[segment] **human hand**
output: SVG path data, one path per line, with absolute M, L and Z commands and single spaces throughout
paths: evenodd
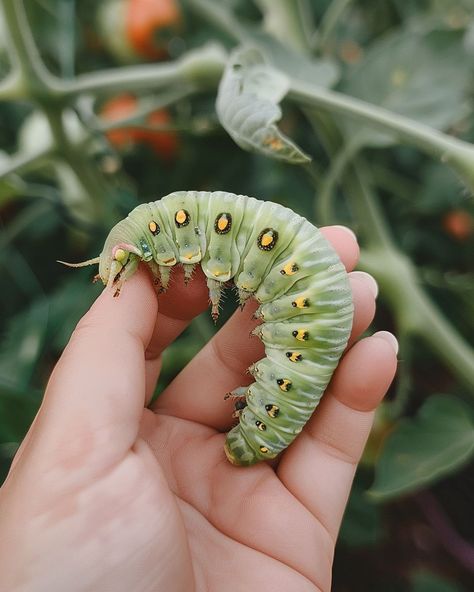
M 366 274 L 350 273 L 356 313 L 349 348 L 340 363 L 321 403 L 301 434 L 277 461 L 243 468 L 230 465 L 223 452 L 224 432 L 230 428 L 233 403 L 224 400 L 224 393 L 251 380 L 244 375 L 249 364 L 264 356 L 261 341 L 249 338 L 255 306 L 248 304 L 243 312 L 238 311 L 177 377 L 155 403 L 153 412 L 145 407 L 153 392 L 161 366 L 161 353 L 208 303 L 207 287 L 200 272 L 185 289 L 179 275 L 168 292 L 157 300 L 148 274 L 142 268 L 126 284 L 120 297 L 113 299 L 111 291 L 104 291 L 77 327 L 50 379 L 41 409 L 18 452 L 8 479 L 0 491 L 0 589 L 5 592 L 163 591 L 170 592 L 217 591 L 234 592 L 248 590 L 298 592 L 329 590 L 334 547 L 355 470 L 369 433 L 375 409 L 388 388 L 396 369 L 396 341 L 386 332 L 355 342 L 372 321 L 375 309 L 375 285 Z M 353 235 L 337 226 L 323 229 L 349 271 L 354 268 L 359 252 Z

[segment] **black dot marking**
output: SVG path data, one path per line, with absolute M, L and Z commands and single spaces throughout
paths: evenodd
M 236 411 L 244 409 L 247 405 L 247 402 L 243 400 L 239 401 L 237 401 L 234 406 L 234 407 Z
M 266 429 L 266 425 L 262 422 L 258 420 L 255 423 L 255 424 L 260 431 L 265 431 Z
M 283 275 L 292 275 L 299 271 L 299 266 L 295 263 L 291 264 L 287 264 L 284 268 L 280 270 L 280 274 Z
M 278 239 L 278 232 L 271 228 L 266 228 L 261 231 L 257 239 L 257 244 L 260 249 L 266 251 L 271 251 L 274 247 Z
M 175 223 L 178 228 L 184 227 L 188 225 L 190 221 L 190 215 L 188 211 L 183 209 L 181 209 L 176 212 L 175 217 Z
M 282 391 L 287 392 L 291 389 L 292 385 L 292 382 L 288 379 L 277 379 L 277 381 L 276 381 L 278 385 Z
M 308 331 L 300 330 L 294 330 L 291 335 L 300 341 L 306 341 L 309 339 L 309 335 Z
M 301 361 L 303 358 L 301 354 L 297 352 L 286 352 L 286 357 L 289 358 L 290 361 L 295 362 Z
M 297 307 L 300 308 L 308 308 L 310 304 L 308 299 L 306 298 L 300 299 L 302 298 L 299 299 L 291 302 L 291 306 L 295 308 Z
M 265 411 L 266 409 L 268 415 L 272 418 L 276 418 L 279 414 L 280 410 L 279 407 L 273 404 L 268 404 L 266 405 L 265 406 Z
M 232 224 L 232 217 L 230 213 L 222 212 L 216 217 L 214 225 L 214 229 L 216 233 L 222 235 L 227 234 L 231 230 Z

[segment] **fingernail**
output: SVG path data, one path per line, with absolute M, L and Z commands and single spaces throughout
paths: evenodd
M 379 291 L 378 285 L 376 281 L 373 276 L 365 272 L 361 271 L 355 271 L 350 274 L 353 277 L 357 277 L 363 280 L 369 287 L 375 298 L 377 298 Z
M 339 225 L 334 225 L 331 227 L 340 229 L 351 235 L 356 242 L 358 242 L 356 234 L 349 228 L 347 226 Z
M 391 333 L 387 331 L 381 331 L 374 333 L 372 337 L 375 337 L 380 338 L 391 344 L 396 354 L 398 354 L 399 349 L 399 345 L 397 340 L 395 336 Z

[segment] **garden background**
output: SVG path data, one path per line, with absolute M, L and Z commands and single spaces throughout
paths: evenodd
M 66 269 L 55 260 L 78 261 L 98 255 L 109 227 L 137 205 L 179 189 L 226 190 L 282 203 L 319 225 L 346 224 L 358 234 L 363 249 L 359 268 L 373 274 L 379 285 L 378 312 L 371 330 L 391 329 L 400 340 L 398 377 L 381 408 L 355 481 L 335 556 L 334 592 L 376 590 L 426 592 L 465 592 L 474 588 L 474 354 L 471 345 L 474 327 L 474 128 L 473 124 L 474 12 L 473 0 L 166 0 L 0 0 L 0 483 L 39 405 L 45 383 L 72 330 L 102 288 L 90 283 L 93 271 Z M 216 331 L 208 314 L 200 316 L 165 353 L 164 369 L 156 395 Z M 233 115 L 241 108 L 250 108 L 251 122 L 237 123 Z M 223 320 L 236 305 L 227 298 Z

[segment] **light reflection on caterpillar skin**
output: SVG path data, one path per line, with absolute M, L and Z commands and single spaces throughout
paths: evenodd
M 316 227 L 289 209 L 274 203 L 231 193 L 182 191 L 173 193 L 157 201 L 140 205 L 109 231 L 101 256 L 77 266 L 99 262 L 99 277 L 118 294 L 122 285 L 136 270 L 140 261 L 147 262 L 162 290 L 167 288 L 171 267 L 179 263 L 183 265 L 186 279 L 190 278 L 196 264 L 200 264 L 207 279 L 214 320 L 218 318 L 221 293 L 224 283 L 233 279 L 238 290 L 241 305 L 250 297 L 255 297 L 260 304 L 256 314 L 263 322 L 255 331 L 264 343 L 266 356 L 249 369 L 256 381 L 248 387 L 240 387 L 228 395 L 236 398 L 235 415 L 240 421 L 227 435 L 225 452 L 230 462 L 236 465 L 249 465 L 274 457 L 292 442 L 314 411 L 346 346 L 352 325 L 353 307 L 347 273 L 335 252 Z

